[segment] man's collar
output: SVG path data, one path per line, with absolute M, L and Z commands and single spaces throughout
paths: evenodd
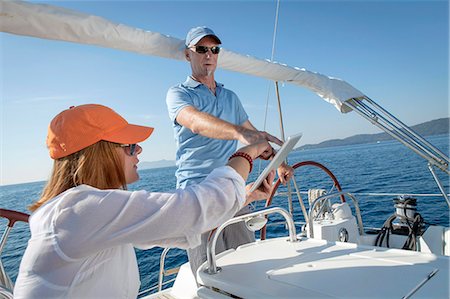
M 186 80 L 183 84 L 188 87 L 195 88 L 202 84 L 202 83 L 195 80 L 190 76 L 188 76 Z M 216 81 L 216 86 L 218 86 L 223 87 L 224 85 L 223 84 Z
M 184 85 L 188 87 L 195 88 L 201 84 L 203 84 L 195 80 L 190 76 L 189 75 L 184 83 Z

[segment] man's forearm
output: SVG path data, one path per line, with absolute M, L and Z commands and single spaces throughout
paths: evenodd
M 188 128 L 193 132 L 209 138 L 228 140 L 237 140 L 246 145 L 258 142 L 267 141 L 275 142 L 281 146 L 282 142 L 279 139 L 265 132 L 258 131 L 248 120 L 241 125 L 236 125 L 228 122 L 204 112 L 200 112 L 196 108 L 189 106 L 182 110 L 177 117 L 177 122 L 181 125 Z
M 240 134 L 241 127 L 228 122 L 221 119 L 213 116 L 207 113 L 201 112 L 192 107 L 187 107 L 181 111 L 177 118 L 177 122 L 181 125 L 188 128 L 193 132 L 200 135 L 211 138 L 227 140 L 239 140 L 241 133 Z
M 195 133 L 211 138 L 229 140 L 237 140 L 246 145 L 259 142 L 270 140 L 267 133 L 258 131 L 254 127 L 250 129 L 244 126 L 236 125 L 215 117 L 206 113 L 199 112 L 192 116 L 191 120 L 192 120 L 190 129 Z

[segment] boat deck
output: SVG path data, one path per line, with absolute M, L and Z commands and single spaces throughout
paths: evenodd
M 203 272 L 205 263 L 200 274 L 200 283 L 208 288 L 212 286 L 235 296 L 246 298 L 295 298 L 366 298 L 370 297 L 387 298 L 403 298 L 413 294 L 413 298 L 449 298 L 449 257 L 396 249 L 391 249 L 337 242 L 327 242 L 322 240 L 308 239 L 293 243 L 284 238 L 277 238 L 241 246 L 236 250 L 228 250 L 217 257 L 217 264 L 222 270 L 216 274 L 211 275 Z

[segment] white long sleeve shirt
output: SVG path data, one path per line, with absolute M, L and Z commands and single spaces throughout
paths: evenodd
M 30 218 L 31 237 L 21 263 L 14 291 L 14 298 L 137 298 L 140 282 L 134 247 L 149 248 L 153 246 L 191 248 L 200 245 L 200 234 L 217 226 L 232 217 L 245 203 L 245 182 L 231 167 L 225 166 L 214 170 L 202 183 L 178 190 L 174 193 L 152 193 L 144 191 L 101 190 L 85 185 L 72 188 L 54 198 L 34 212 Z

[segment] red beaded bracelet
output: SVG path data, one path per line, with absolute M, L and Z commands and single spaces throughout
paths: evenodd
M 250 155 L 244 152 L 236 152 L 230 156 L 229 160 L 230 160 L 235 157 L 240 157 L 245 158 L 248 162 L 250 167 L 249 174 L 252 170 L 253 166 L 253 160 Z

